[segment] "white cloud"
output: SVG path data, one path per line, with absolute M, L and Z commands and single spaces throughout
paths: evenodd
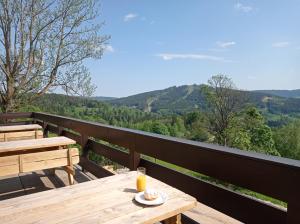
M 104 51 L 107 52 L 111 53 L 115 52 L 115 50 L 111 45 L 108 45 L 104 46 Z
M 128 22 L 136 18 L 138 15 L 133 13 L 128 13 L 130 14 L 125 15 L 123 19 L 124 22 Z
M 224 62 L 232 62 L 232 61 L 224 59 L 224 58 L 211 55 L 199 54 L 182 54 L 164 53 L 160 53 L 162 54 L 158 54 L 155 56 L 162 58 L 164 60 L 184 59 L 188 59 L 205 60 L 215 61 Z
M 235 4 L 234 7 L 236 10 L 241 11 L 247 13 L 252 11 L 253 9 L 254 8 L 248 5 L 245 5 L 239 2 Z
M 281 42 L 277 42 L 272 44 L 272 47 L 277 48 L 282 48 L 287 47 L 291 44 L 289 42 L 285 41 Z
M 215 43 L 221 48 L 228 48 L 235 45 L 236 43 L 234 41 L 224 42 L 219 41 Z

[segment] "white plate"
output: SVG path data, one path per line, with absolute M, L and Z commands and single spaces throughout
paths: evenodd
M 140 203 L 146 205 L 158 205 L 162 204 L 167 200 L 167 196 L 166 194 L 162 192 L 158 192 L 159 194 L 158 198 L 157 198 L 154 200 L 146 200 L 144 197 L 144 192 L 140 192 L 135 195 L 135 200 Z

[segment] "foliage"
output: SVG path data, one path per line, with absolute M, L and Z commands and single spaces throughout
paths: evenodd
M 274 132 L 275 145 L 278 150 L 281 154 L 282 156 L 294 159 L 300 160 L 300 120 L 296 120 L 282 127 L 275 129 Z
M 208 104 L 208 110 L 207 115 L 209 122 L 209 128 L 211 132 L 215 135 L 215 141 L 219 144 L 223 145 L 227 145 L 228 136 L 226 131 L 229 126 L 232 119 L 236 113 L 240 102 L 241 102 L 241 97 L 237 93 L 236 88 L 234 84 L 231 79 L 224 75 L 223 74 L 212 76 L 212 78 L 208 80 L 208 86 L 202 89 L 203 92 L 206 97 Z
M 272 135 L 272 131 L 270 127 L 266 125 L 265 120 L 256 108 L 250 107 L 241 112 L 238 116 L 234 117 L 228 129 L 226 130 L 228 138 L 228 146 L 229 146 L 241 149 L 254 151 L 272 155 L 280 156 L 279 152 L 275 149 L 274 144 L 274 140 Z
M 30 1 L 14 0 L 0 1 L 0 2 L 0 38 L 0 96 L 1 110 L 5 112 L 13 111 L 22 104 L 24 105 L 51 90 L 60 87 L 67 93 L 74 94 L 91 95 L 95 87 L 92 83 L 88 70 L 82 63 L 86 58 L 94 58 L 96 59 L 101 57 L 108 37 L 99 35 L 101 24 L 96 22 L 96 18 L 98 14 L 98 7 L 95 0 L 71 0 L 67 1 L 55 0 L 42 0 Z

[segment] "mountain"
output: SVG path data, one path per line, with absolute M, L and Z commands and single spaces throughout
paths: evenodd
M 119 98 L 107 101 L 108 102 L 114 105 L 122 105 L 140 109 L 146 112 L 171 113 L 176 113 L 180 114 L 199 108 L 203 110 L 207 109 L 207 103 L 205 98 L 202 93 L 201 89 L 204 85 L 195 85 L 174 86 L 166 89 L 153 91 L 130 96 L 129 97 Z M 287 114 L 300 113 L 300 98 L 287 98 L 274 95 L 270 93 L 257 91 L 239 91 L 240 95 L 246 96 L 244 104 L 251 104 L 268 113 L 277 114 Z
M 282 97 L 289 98 L 300 98 L 300 89 L 295 89 L 297 90 L 257 90 L 254 92 L 266 93 L 264 94 L 269 94 Z
M 118 99 L 115 97 L 110 97 L 100 96 L 96 96 L 94 97 L 90 97 L 90 99 L 100 101 L 107 101 L 115 99 Z

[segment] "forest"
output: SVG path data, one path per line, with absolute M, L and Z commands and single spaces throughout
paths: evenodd
M 234 112 L 234 116 L 230 117 L 228 124 L 221 135 L 226 135 L 226 143 L 221 140 L 217 140 L 218 132 L 213 128 L 218 125 L 211 121 L 217 118 L 211 116 L 211 111 L 197 108 L 181 114 L 176 113 L 168 114 L 149 112 L 145 112 L 139 109 L 123 106 L 116 106 L 109 103 L 87 98 L 75 97 L 57 94 L 47 94 L 36 101 L 31 105 L 20 108 L 20 111 L 40 111 L 87 120 L 99 122 L 105 124 L 141 130 L 154 133 L 193 140 L 224 145 L 235 148 L 295 159 L 300 159 L 300 119 L 296 116 L 281 115 L 268 113 L 250 104 L 246 105 Z M 274 123 L 274 115 L 277 119 Z

